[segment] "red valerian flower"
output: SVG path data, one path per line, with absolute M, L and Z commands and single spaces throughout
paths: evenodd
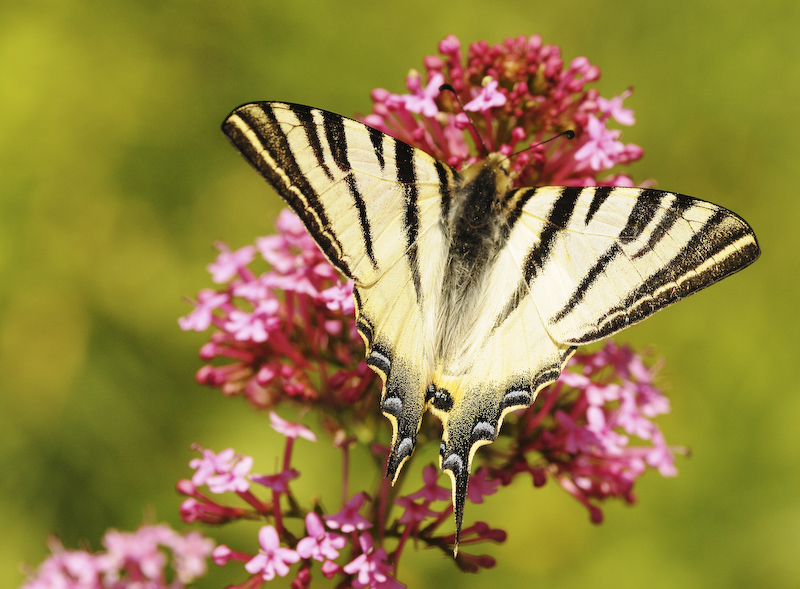
M 296 551 L 288 548 L 281 547 L 278 534 L 273 526 L 263 526 L 258 534 L 260 549 L 258 554 L 245 564 L 245 569 L 252 574 L 260 574 L 264 580 L 270 581 L 276 576 L 286 576 L 289 572 L 289 565 L 298 562 L 301 557 Z

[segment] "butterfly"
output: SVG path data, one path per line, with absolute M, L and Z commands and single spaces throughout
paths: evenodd
M 471 466 L 476 449 L 496 439 L 506 414 L 530 405 L 543 387 L 556 380 L 577 346 L 600 340 L 749 265 L 761 254 L 754 232 L 742 218 L 719 206 L 681 194 L 652 189 L 621 187 L 512 187 L 507 157 L 496 153 L 459 171 L 416 148 L 354 120 L 321 109 L 280 102 L 256 102 L 236 108 L 222 125 L 224 134 L 295 212 L 332 265 L 354 283 L 357 328 L 366 345 L 366 363 L 382 377 L 381 409 L 394 428 L 386 475 L 394 482 L 414 450 L 423 414 L 429 410 L 443 422 L 439 467 L 451 477 L 457 547 Z

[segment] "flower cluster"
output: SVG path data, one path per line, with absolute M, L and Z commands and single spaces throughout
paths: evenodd
M 594 523 L 602 522 L 602 512 L 595 502 L 614 496 L 633 504 L 635 500 L 632 490 L 635 481 L 649 467 L 656 468 L 664 477 L 677 475 L 673 455 L 676 449 L 667 445 L 659 428 L 651 418 L 669 412 L 669 401 L 653 384 L 653 371 L 645 367 L 641 357 L 628 348 L 609 343 L 596 353 L 575 355 L 556 383 L 541 392 L 535 405 L 504 427 L 512 443 L 508 451 L 500 452 L 487 448 L 485 452 L 495 454 L 488 461 L 492 475 L 507 485 L 519 472 L 530 472 L 535 486 L 543 485 L 549 475 L 587 508 Z M 631 435 L 639 439 L 638 445 L 630 445 Z M 538 457 L 534 463 L 530 463 L 530 456 Z
M 559 47 L 543 44 L 539 35 L 509 39 L 494 46 L 481 42 L 470 44 L 465 59 L 458 38 L 450 35 L 439 44 L 439 55 L 424 59 L 426 74 L 411 71 L 405 83 L 410 93 L 397 95 L 381 88 L 372 91 L 373 111 L 361 119 L 367 124 L 419 148 L 457 168 L 486 156 L 488 151 L 508 155 L 528 144 L 534 147 L 515 155 L 511 163 L 514 186 L 559 185 L 600 185 L 633 186 L 632 180 L 624 174 L 601 175 L 618 166 L 628 164 L 641 158 L 643 150 L 635 144 L 622 144 L 620 130 L 607 128 L 612 121 L 622 125 L 631 125 L 635 122 L 632 111 L 623 107 L 621 102 L 631 94 L 629 90 L 609 100 L 601 97 L 596 89 L 586 89 L 586 85 L 599 79 L 600 71 L 584 57 L 575 58 L 565 69 Z M 546 144 L 541 143 L 567 130 L 575 132 L 575 140 L 560 139 Z M 449 83 L 456 96 L 440 87 Z
M 250 270 L 255 247 L 231 252 L 224 248 L 210 271 L 228 278 L 229 285 L 198 298 L 221 301 L 214 309 L 201 301 L 182 323 L 183 328 L 217 326 L 210 346 L 235 363 L 201 368 L 201 381 L 217 386 L 228 394 L 242 392 L 252 404 L 262 407 L 299 401 L 322 412 L 326 429 L 343 453 L 343 497 L 347 498 L 338 513 L 328 514 L 320 504 L 306 505 L 292 493 L 291 482 L 301 474 L 291 463 L 293 443 L 298 437 L 316 442 L 317 436 L 307 427 L 289 422 L 270 411 L 271 426 L 288 438 L 280 471 L 265 475 L 252 473 L 253 459 L 228 449 L 218 453 L 198 448 L 203 455 L 190 463 L 195 472 L 191 481 L 181 481 L 177 487 L 186 498 L 180 510 L 184 521 L 216 524 L 240 519 L 263 518 L 273 523 L 261 528 L 257 555 L 220 546 L 213 555 L 217 564 L 240 560 L 251 577 L 242 586 L 289 574 L 292 566 L 299 562 L 294 583 L 304 587 L 310 582 L 312 562 L 318 560 L 323 577 L 345 576 L 355 587 L 392 586 L 400 555 L 409 538 L 449 553 L 455 537 L 439 528 L 453 517 L 449 490 L 439 485 L 439 474 L 433 465 L 425 466 L 421 488 L 400 495 L 400 488 L 411 483 L 402 479 L 394 488 L 384 482 L 368 493 L 347 494 L 347 451 L 354 438 L 348 428 L 357 414 L 368 421 L 378 414 L 379 384 L 370 371 L 348 371 L 345 362 L 363 352 L 354 335 L 353 318 L 339 307 L 332 308 L 322 291 L 348 292 L 349 287 L 335 280 L 313 243 L 298 232 L 299 220 L 286 210 L 279 217 L 280 234 L 259 240 L 263 259 L 272 259 L 273 266 L 260 275 Z M 533 406 L 508 419 L 497 442 L 476 455 L 480 466 L 471 478 L 467 500 L 478 504 L 523 473 L 529 473 L 536 487 L 551 478 L 588 508 L 592 522 L 601 522 L 600 501 L 614 496 L 633 503 L 633 484 L 649 465 L 667 476 L 675 474 L 672 452 L 652 418 L 669 410 L 668 400 L 653 386 L 653 373 L 631 349 L 610 343 L 595 353 L 575 355 L 557 382 L 542 392 Z M 272 314 L 261 316 L 266 336 L 257 340 L 237 337 L 241 323 L 229 321 L 231 315 L 257 309 L 259 302 L 240 295 L 270 284 L 280 284 L 284 294 L 271 287 L 261 291 L 265 299 L 275 302 Z M 462 531 L 461 547 L 487 541 L 502 542 L 506 533 L 479 521 Z M 277 375 L 283 372 L 283 363 L 301 376 L 310 393 L 296 395 L 297 388 L 279 388 L 274 380 L 257 381 L 264 368 Z M 491 556 L 470 554 L 462 549 L 455 563 L 464 570 L 474 571 L 495 565 Z M 244 501 L 237 504 L 218 500 L 198 489 L 205 486 L 211 494 L 234 493 Z M 305 532 L 297 533 L 285 520 L 305 520 Z M 271 491 L 269 499 L 258 498 L 253 486 Z M 438 435 L 422 429 L 419 445 Z M 340 553 L 349 543 L 350 561 L 339 561 Z M 373 452 L 384 457 L 387 449 L 378 444 Z M 299 354 L 305 359 L 298 367 L 291 364 Z M 384 547 L 391 539 L 395 548 L 390 553 Z M 204 380 L 211 373 L 225 378 Z M 314 343 L 326 339 L 328 347 Z
M 228 449 L 218 453 L 197 447 L 202 456 L 191 461 L 190 466 L 196 470 L 192 479 L 178 482 L 178 491 L 187 497 L 180 508 L 184 521 L 215 524 L 238 519 L 268 518 L 271 524 L 262 526 L 258 534 L 259 552 L 251 553 L 234 550 L 225 545 L 216 546 L 212 555 L 216 564 L 222 566 L 231 561 L 239 561 L 250 576 L 237 587 L 254 587 L 277 576 L 287 576 L 298 562 L 293 586 L 306 587 L 312 579 L 312 566 L 317 560 L 322 575 L 327 578 L 342 577 L 347 587 L 402 587 L 395 577 L 399 559 L 410 538 L 450 554 L 454 537 L 452 532 L 438 529 L 453 516 L 449 490 L 439 485 L 439 472 L 430 464 L 424 468 L 420 489 L 406 495 L 398 495 L 399 488 L 382 482 L 372 495 L 362 492 L 347 496 L 347 456 L 349 444 L 338 444 L 344 455 L 342 486 L 343 503 L 338 511 L 328 514 L 320 503 L 305 505 L 291 490 L 290 482 L 299 476 L 299 471 L 292 467 L 292 448 L 297 437 L 316 442 L 316 435 L 305 426 L 287 421 L 271 411 L 271 426 L 286 437 L 283 463 L 279 472 L 267 475 L 252 473 L 253 459 Z M 504 542 L 506 534 L 479 521 L 463 531 L 462 544 L 467 545 L 485 541 Z M 488 469 L 483 468 L 475 475 L 468 499 L 477 504 L 496 492 L 500 482 L 490 478 Z M 462 552 L 456 562 L 462 569 L 472 571 L 493 566 L 495 562 L 491 556 L 466 554 Z M 391 554 L 383 546 L 390 538 L 394 540 Z M 243 500 L 231 505 L 231 492 Z M 383 455 L 386 449 L 379 445 L 374 451 Z M 349 558 L 341 558 L 344 548 L 348 548 Z M 211 496 L 229 494 L 224 499 Z
M 351 283 L 342 282 L 294 214 L 284 210 L 277 219 L 278 234 L 259 238 L 254 245 L 231 251 L 223 244 L 217 244 L 221 254 L 208 268 L 215 283 L 227 283 L 224 289 L 199 291 L 193 312 L 179 321 L 182 330 L 204 331 L 212 325 L 216 330 L 200 352 L 201 358 L 210 362 L 195 375 L 199 383 L 219 388 L 226 396 L 244 395 L 255 408 L 264 409 L 288 398 L 301 403 L 323 405 L 335 411 L 344 406 L 357 407 L 374 380 L 372 372 L 363 361 L 363 348 L 352 318 L 354 307 Z M 257 253 L 268 266 L 264 272 L 259 273 L 250 267 Z
M 106 533 L 102 542 L 106 550 L 95 553 L 83 550 L 66 550 L 56 539 L 51 544 L 52 555 L 44 561 L 22 589 L 86 589 L 140 587 L 151 589 L 180 589 L 206 573 L 206 561 L 214 548 L 214 543 L 197 532 L 190 532 L 182 536 L 164 524 L 141 527 L 137 532 L 127 533 L 111 530 Z M 172 571 L 166 571 L 169 560 L 166 550 L 172 553 L 171 565 Z

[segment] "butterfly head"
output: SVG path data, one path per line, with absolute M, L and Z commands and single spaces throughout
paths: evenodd
M 464 189 L 471 185 L 478 186 L 484 193 L 493 192 L 499 195 L 503 195 L 511 189 L 512 175 L 509 159 L 501 153 L 494 152 L 490 154 L 484 159 L 470 165 L 460 171 L 461 185 Z

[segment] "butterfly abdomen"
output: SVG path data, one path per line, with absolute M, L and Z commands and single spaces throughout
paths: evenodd
M 449 245 L 449 252 L 442 276 L 440 304 L 437 323 L 438 345 L 437 356 L 444 359 L 451 358 L 458 354 L 465 341 L 474 330 L 479 319 L 482 299 L 487 295 L 486 275 L 504 240 L 504 217 L 501 213 L 501 191 L 507 184 L 507 174 L 504 168 L 493 158 L 469 167 L 459 174 L 447 218 L 443 220 Z

